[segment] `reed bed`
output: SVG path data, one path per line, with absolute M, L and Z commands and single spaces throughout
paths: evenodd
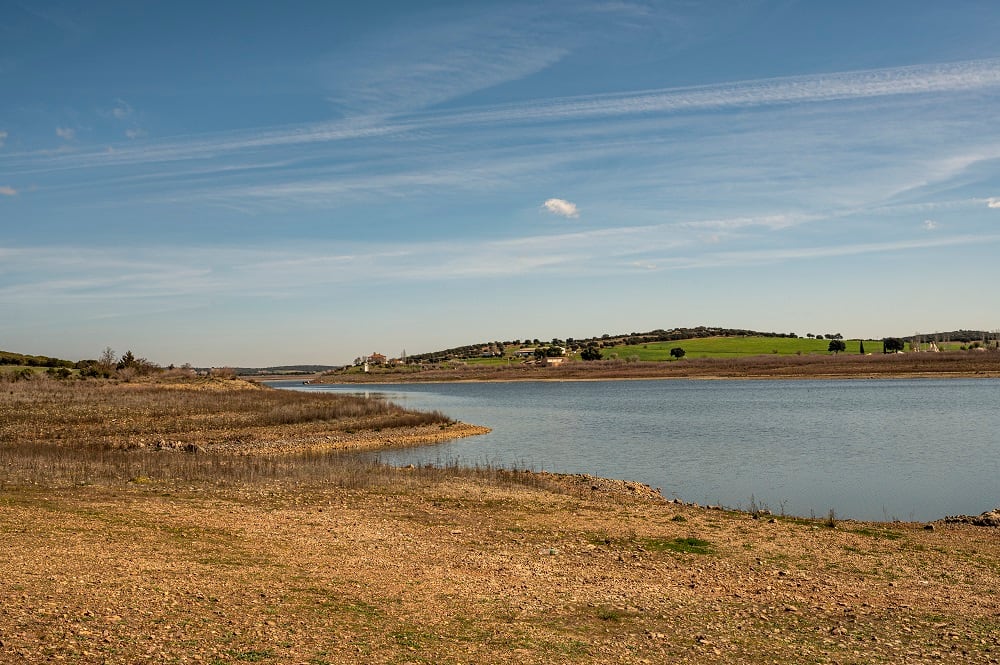
M 558 475 L 537 473 L 530 469 L 489 465 L 463 466 L 454 459 L 408 468 L 393 467 L 371 457 L 343 451 L 308 451 L 291 455 L 263 456 L 228 454 L 189 455 L 106 448 L 82 448 L 32 443 L 0 446 L 0 491 L 10 488 L 35 486 L 54 488 L 76 486 L 146 487 L 168 490 L 240 490 L 280 487 L 287 490 L 330 486 L 354 490 L 379 488 L 394 491 L 462 478 L 497 487 L 524 487 L 566 491 L 566 481 Z
M 140 448 L 166 441 L 203 445 L 218 442 L 251 442 L 256 438 L 272 438 L 286 432 L 324 434 L 371 429 L 451 424 L 450 418 L 438 412 L 413 412 L 382 399 L 346 395 L 281 391 L 239 381 L 208 380 L 166 383 L 118 383 L 103 381 L 62 381 L 43 379 L 4 384 L 0 390 L 0 445 L 32 443 L 93 448 Z
M 0 488 L 20 486 L 61 487 L 83 485 L 244 488 L 277 484 L 286 487 L 326 485 L 355 489 L 378 487 L 399 488 L 466 476 L 488 484 L 538 486 L 548 481 L 527 470 L 489 466 L 462 467 L 454 460 L 404 470 L 386 465 L 370 455 L 307 445 L 287 448 L 280 454 L 257 454 L 267 449 L 256 444 L 286 437 L 311 441 L 339 433 L 349 439 L 356 433 L 392 434 L 392 430 L 428 427 L 447 429 L 458 424 L 439 412 L 412 412 L 381 398 L 276 390 L 240 381 L 217 380 L 135 384 L 98 381 L 61 381 L 42 379 L 4 385 L 0 395 Z M 183 446 L 144 445 L 167 440 L 172 444 L 188 441 L 204 454 L 185 454 Z M 232 442 L 239 444 L 213 447 L 211 443 Z

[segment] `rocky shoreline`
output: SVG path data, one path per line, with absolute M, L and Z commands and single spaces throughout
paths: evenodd
M 1000 507 L 984 512 L 977 516 L 961 515 L 945 517 L 941 522 L 951 524 L 968 524 L 976 526 L 991 527 L 1000 527 Z

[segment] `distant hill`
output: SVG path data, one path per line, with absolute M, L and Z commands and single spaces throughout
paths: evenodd
M 742 329 L 702 326 L 691 328 L 656 329 L 651 331 L 610 334 L 581 338 L 573 338 L 546 340 L 532 339 L 498 340 L 488 341 L 427 353 L 410 355 L 407 359 L 414 362 L 439 362 L 448 360 L 480 357 L 492 349 L 505 349 L 512 346 L 531 346 L 543 344 L 554 344 L 572 349 L 583 348 L 592 345 L 604 347 L 619 346 L 628 346 L 709 337 L 753 337 L 798 338 L 797 333 L 762 332 Z
M 926 342 L 932 341 L 939 342 L 958 342 L 967 343 L 979 341 L 982 342 L 1000 339 L 1000 332 L 995 331 L 991 332 L 978 330 L 959 330 L 955 331 L 917 334 L 901 338 L 907 342 L 911 342 L 915 340 Z
M 281 366 L 258 368 L 244 368 L 246 367 L 232 368 L 238 376 L 255 376 L 278 375 L 286 374 L 289 375 L 309 375 L 342 368 L 341 366 L 319 365 L 293 365 L 289 366 Z
M 7 351 L 0 350 L 0 365 L 8 365 L 34 367 L 63 367 L 72 368 L 77 364 L 73 361 L 44 356 L 37 356 L 21 354 Z

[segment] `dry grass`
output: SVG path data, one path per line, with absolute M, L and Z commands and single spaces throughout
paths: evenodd
M 210 379 L 136 383 L 118 383 L 103 381 L 58 381 L 45 379 L 5 384 L 0 389 L 0 445 L 36 443 L 95 448 L 139 448 L 155 446 L 162 441 L 207 447 L 218 443 L 236 443 L 248 448 L 263 440 L 271 440 L 283 433 L 293 432 L 299 437 L 391 428 L 451 425 L 451 420 L 442 414 L 412 412 L 384 400 L 354 396 L 280 391 L 240 381 Z
M 412 445 L 480 433 L 486 429 L 455 422 L 438 412 L 413 412 L 379 398 L 275 390 L 242 381 L 207 379 L 174 379 L 168 381 L 133 383 L 38 380 L 8 384 L 0 394 L 0 487 L 22 485 L 55 487 L 93 484 L 125 486 L 131 483 L 206 483 L 217 487 L 277 483 L 297 485 L 321 483 L 356 488 L 388 483 L 408 484 L 413 479 L 432 479 L 442 474 L 470 473 L 490 482 L 508 482 L 513 472 L 502 469 L 425 468 L 403 473 L 374 461 L 366 461 L 354 453 L 360 450 L 397 445 Z M 527 475 L 517 482 L 535 482 Z
M 13 446 L 0 446 L 0 491 L 16 487 L 39 487 L 60 488 L 90 486 L 123 487 L 139 486 L 192 485 L 215 489 L 225 488 L 330 486 L 353 489 L 390 488 L 394 491 L 455 478 L 468 478 L 487 485 L 502 487 L 536 487 L 584 494 L 582 486 L 568 485 L 562 476 L 521 469 L 487 466 L 462 467 L 455 461 L 402 469 L 387 465 L 375 458 L 341 450 L 310 450 L 279 455 L 255 455 L 220 453 L 192 455 L 149 451 L 100 448 L 92 449 L 32 443 Z M 628 483 L 649 493 L 648 487 Z

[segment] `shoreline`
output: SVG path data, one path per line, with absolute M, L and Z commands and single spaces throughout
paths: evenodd
M 654 362 L 625 362 L 617 360 L 567 363 L 554 367 L 499 366 L 489 367 L 469 365 L 446 367 L 433 366 L 413 371 L 377 370 L 367 374 L 353 372 L 316 375 L 302 380 L 308 385 L 331 384 L 479 383 L 484 382 L 642 380 L 856 380 L 924 378 L 1000 378 L 1000 353 L 949 352 L 937 354 L 892 354 L 869 356 L 830 356 L 826 355 L 780 356 L 768 355 L 733 358 L 701 358 Z
M 424 384 L 499 383 L 526 383 L 530 382 L 575 383 L 611 381 L 798 381 L 818 380 L 849 381 L 859 380 L 942 379 L 1000 379 L 1000 372 L 958 372 L 954 373 L 936 372 L 865 375 L 824 374 L 804 375 L 754 375 L 644 376 L 562 377 L 486 378 L 408 380 L 390 379 L 382 380 L 341 380 L 317 381 L 313 380 L 303 381 L 303 385 L 379 385 Z M 280 381 L 284 379 L 264 379 L 268 382 Z

